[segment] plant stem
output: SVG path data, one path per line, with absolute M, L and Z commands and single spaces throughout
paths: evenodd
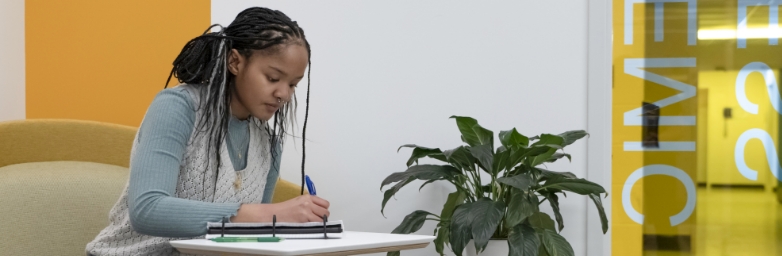
M 477 162 L 475 165 L 476 170 L 475 174 L 477 178 L 477 185 L 478 183 L 481 187 L 482 186 L 482 182 L 480 172 L 478 171 L 479 169 L 478 164 L 477 166 Z M 480 188 L 482 193 L 483 193 L 482 188 L 482 187 Z
M 474 196 L 478 199 L 483 197 L 482 190 L 481 191 L 480 181 L 474 176 L 476 176 L 476 172 L 469 172 L 471 177 L 471 179 L 468 179 L 468 180 L 472 186 L 472 190 L 470 190 L 475 192 Z
M 465 183 L 469 180 L 467 177 L 463 176 L 458 176 L 456 181 L 452 182 L 458 191 L 463 191 L 461 192 L 465 193 L 466 197 L 470 202 L 474 202 L 474 200 L 471 192 L 468 188 L 464 188 L 469 184 Z
M 472 181 L 474 186 L 473 188 L 476 194 L 476 199 L 478 198 L 482 198 L 483 196 L 481 184 L 479 178 L 479 170 L 475 164 L 474 165 L 473 167 L 475 171 L 471 173 Z
M 473 193 L 475 186 L 471 179 L 469 178 L 465 178 L 465 180 L 467 184 L 465 184 L 466 186 L 465 191 L 468 196 L 471 200 L 471 201 L 475 201 L 477 198 L 477 196 L 473 194 Z M 469 174 L 472 175 L 472 173 Z
M 506 194 L 508 188 L 506 187 L 508 186 L 504 186 L 500 183 L 497 184 L 498 188 L 498 198 L 504 198 Z
M 491 198 L 493 200 L 497 200 L 499 197 L 497 189 L 496 190 L 495 178 L 496 177 L 492 176 L 491 184 L 490 184 L 492 189 Z

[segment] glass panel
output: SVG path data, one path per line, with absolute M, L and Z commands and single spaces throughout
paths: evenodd
M 613 102 L 612 219 L 612 254 L 620 255 L 782 255 L 780 207 L 782 192 L 778 190 L 780 166 L 779 159 L 780 115 L 782 111 L 778 86 L 782 61 L 782 47 L 778 44 L 782 31 L 779 27 L 779 7 L 781 0 L 613 0 Z

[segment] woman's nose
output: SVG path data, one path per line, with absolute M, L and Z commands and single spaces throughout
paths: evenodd
M 294 88 L 293 88 L 290 86 L 285 86 L 282 88 L 278 88 L 280 89 L 276 90 L 275 97 L 280 98 L 284 101 L 286 102 L 290 101 L 291 97 L 291 96 L 293 93 Z

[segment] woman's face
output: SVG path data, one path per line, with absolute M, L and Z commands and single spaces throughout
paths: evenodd
M 229 71 L 235 75 L 235 85 L 236 89 L 232 96 L 231 109 L 233 115 L 242 120 L 247 118 L 251 115 L 261 120 L 268 121 L 280 107 L 291 100 L 296 86 L 303 77 L 308 61 L 307 51 L 305 47 L 297 44 L 278 45 L 278 48 L 270 53 L 263 53 L 257 50 L 248 58 L 240 54 L 237 50 L 233 49 L 229 57 L 228 64 Z

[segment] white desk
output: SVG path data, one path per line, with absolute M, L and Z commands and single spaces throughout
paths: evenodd
M 287 239 L 281 242 L 243 243 L 219 243 L 204 239 L 170 241 L 171 245 L 183 253 L 213 255 L 265 255 L 272 256 L 295 255 L 324 256 L 352 255 L 423 248 L 436 238 L 434 236 L 416 235 L 406 235 L 379 233 L 357 232 L 346 231 L 342 239 Z

